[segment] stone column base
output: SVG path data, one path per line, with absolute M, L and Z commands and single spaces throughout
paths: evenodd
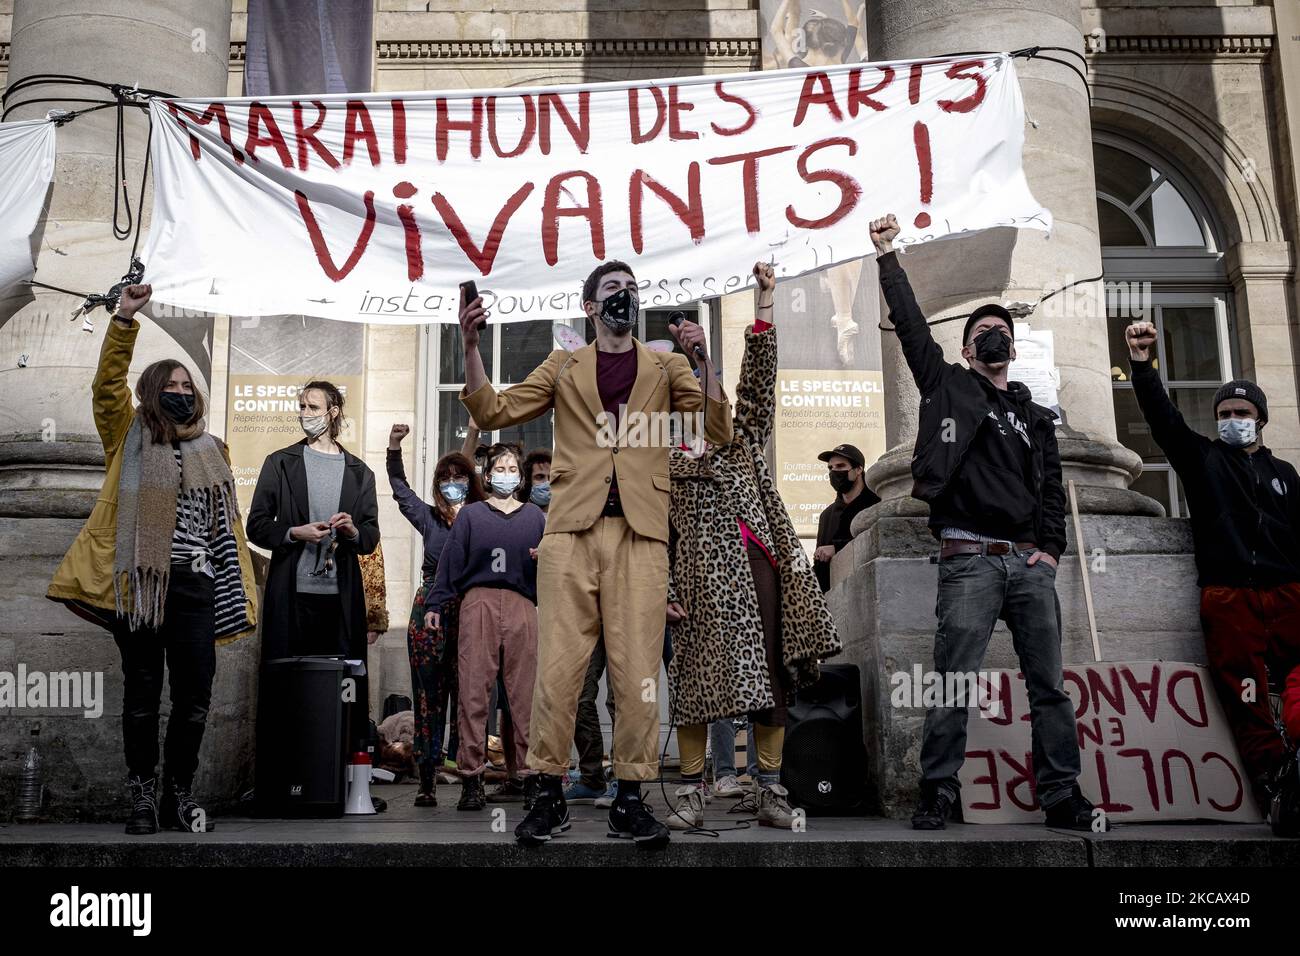
M 15 807 L 23 762 L 34 741 L 43 760 L 42 777 L 48 793 L 44 819 L 58 821 L 124 820 L 127 809 L 122 731 L 123 682 L 120 655 L 111 634 L 45 597 L 49 579 L 84 523 L 84 518 L 0 518 L 0 670 L 16 676 L 21 663 L 28 674 L 76 671 L 102 675 L 101 715 L 88 718 L 81 709 L 8 709 L 0 711 L 0 807 L 7 818 Z M 196 798 L 210 811 L 234 810 L 240 796 L 252 786 L 260 634 L 217 648 L 217 670 L 194 790 Z M 170 707 L 166 678 L 161 703 L 160 754 Z
M 938 548 L 926 525 L 924 504 L 907 499 L 894 499 L 863 512 L 854 523 L 862 529 L 832 563 L 832 590 L 826 595 L 846 650 L 838 660 L 860 666 L 870 782 L 879 810 L 891 816 L 908 816 L 918 795 L 919 759 L 924 709 L 890 706 L 890 675 L 921 665 L 923 671 L 933 670 L 937 567 L 929 561 Z M 1205 658 L 1198 613 L 1199 599 L 1189 523 L 1183 520 L 1154 517 L 1084 514 L 1082 524 L 1103 660 L 1167 659 L 1203 663 Z M 1068 664 L 1094 660 L 1074 527 L 1068 525 L 1069 547 L 1057 574 L 1057 587 L 1063 619 L 1063 660 Z M 1006 626 L 998 622 L 984 664 L 985 668 L 1018 667 Z

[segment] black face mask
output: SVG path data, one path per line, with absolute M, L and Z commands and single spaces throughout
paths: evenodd
M 637 321 L 639 310 L 639 302 L 629 290 L 623 289 L 605 299 L 601 304 L 600 320 L 614 334 L 623 334 L 630 330 Z
M 1000 327 L 987 328 L 975 337 L 973 341 L 975 348 L 975 358 L 981 362 L 988 364 L 994 364 L 1010 360 L 1011 340 Z
M 852 489 L 855 483 L 851 477 L 849 471 L 843 470 L 832 470 L 830 473 L 830 483 L 833 489 L 838 493 L 842 494 Z
M 195 400 L 193 395 L 170 392 L 163 392 L 160 397 L 160 405 L 162 410 L 167 417 L 177 424 L 183 424 L 192 418 L 195 408 Z

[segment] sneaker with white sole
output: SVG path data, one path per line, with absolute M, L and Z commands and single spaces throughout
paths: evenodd
M 593 806 L 597 808 L 606 809 L 612 808 L 617 794 L 617 786 L 616 781 L 610 781 L 605 791 L 602 795 L 595 797 L 593 801 Z
M 742 797 L 746 790 L 739 782 L 736 776 L 728 774 L 724 776 L 715 782 L 712 793 L 716 797 L 726 799 L 736 799 Z
M 615 838 L 633 839 L 638 848 L 649 849 L 660 849 L 668 845 L 670 831 L 666 826 L 655 818 L 652 812 L 638 796 L 626 796 L 616 800 L 610 809 L 608 818 L 609 826 L 607 836 Z
M 796 817 L 788 801 L 789 791 L 780 784 L 759 785 L 758 792 L 758 806 L 757 817 L 759 825 L 787 829 L 792 829 Z
M 667 814 L 667 824 L 671 829 L 684 830 L 702 827 L 704 820 L 705 794 L 706 790 L 704 782 L 687 783 L 678 788 L 674 794 L 676 801 L 674 808 Z

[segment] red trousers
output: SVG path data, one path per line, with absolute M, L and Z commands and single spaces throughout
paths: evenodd
M 458 652 L 458 714 L 459 736 L 458 771 L 463 777 L 484 773 L 486 756 L 486 727 L 490 697 L 500 669 L 513 721 L 512 739 L 502 745 L 514 747 L 513 763 L 519 768 L 525 767 L 534 684 L 537 670 L 538 619 L 536 605 L 513 590 L 477 587 L 466 593 L 460 608 Z
M 1294 583 L 1271 589 L 1238 588 L 1215 586 L 1202 589 L 1201 614 L 1210 671 L 1251 781 L 1257 782 L 1277 767 L 1286 751 L 1269 707 L 1268 675 L 1271 671 L 1276 682 L 1283 687 L 1283 719 L 1292 743 L 1300 742 L 1300 584 Z

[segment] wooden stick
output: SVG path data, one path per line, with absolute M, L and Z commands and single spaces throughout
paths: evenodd
M 1090 583 L 1088 559 L 1083 537 L 1074 480 L 1068 480 L 1068 487 L 1077 548 L 1082 575 L 1085 600 L 1095 661 L 1100 662 L 1102 658 L 1098 631 L 1096 625 L 1093 598 Z

